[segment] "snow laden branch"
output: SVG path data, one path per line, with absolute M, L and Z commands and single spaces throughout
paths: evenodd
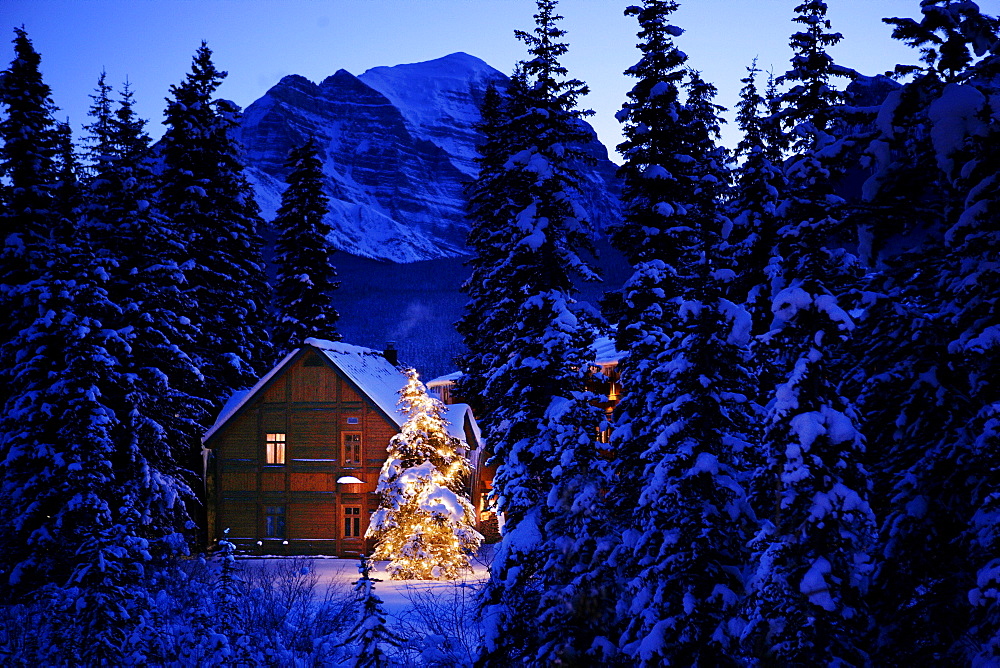
M 391 439 L 388 448 L 389 455 L 382 468 L 376 490 L 380 497 L 380 506 L 372 516 L 367 535 L 378 542 L 371 558 L 391 560 L 387 568 L 393 579 L 454 579 L 470 568 L 470 557 L 479 547 L 483 537 L 474 529 L 475 511 L 466 492 L 471 468 L 461 441 L 449 435 L 443 414 L 445 405 L 428 395 L 415 370 L 409 369 L 407 386 L 400 390 L 400 407 L 409 416 L 398 434 Z

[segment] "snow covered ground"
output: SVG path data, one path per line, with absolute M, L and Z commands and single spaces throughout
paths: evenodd
M 483 632 L 477 619 L 478 595 L 481 586 L 488 576 L 488 568 L 495 546 L 486 545 L 473 561 L 473 569 L 458 580 L 446 581 L 390 580 L 386 571 L 387 561 L 377 561 L 369 576 L 381 580 L 374 585 L 374 593 L 382 600 L 386 618 L 386 627 L 396 640 L 383 646 L 391 666 L 467 666 L 473 664 L 482 642 Z M 312 557 L 308 558 L 249 558 L 241 561 L 245 570 L 264 569 L 265 577 L 281 579 L 281 572 L 298 571 L 306 566 L 311 570 L 306 580 L 316 579 L 312 594 L 315 601 L 331 596 L 342 604 L 334 603 L 334 610 L 345 602 L 344 614 L 358 605 L 347 601 L 344 597 L 356 598 L 351 586 L 359 577 L 357 559 Z
M 488 578 L 488 567 L 495 545 L 484 545 L 472 562 L 473 570 L 458 580 L 454 581 L 390 580 L 386 568 L 388 561 L 375 561 L 370 576 L 381 580 L 375 584 L 375 591 L 385 604 L 385 609 L 390 618 L 389 622 L 402 620 L 412 608 L 415 598 L 424 598 L 421 594 L 429 594 L 440 600 L 453 596 L 457 585 L 471 594 Z M 315 591 L 320 595 L 329 585 L 350 590 L 359 577 L 357 559 L 326 557 L 305 557 L 307 562 L 319 577 Z M 289 558 L 245 558 L 238 560 L 249 569 L 260 563 L 272 567 Z

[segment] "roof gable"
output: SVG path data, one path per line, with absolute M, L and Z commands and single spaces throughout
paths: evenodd
M 203 443 L 207 442 L 214 435 L 261 391 L 301 350 L 297 349 L 287 355 L 273 368 L 259 380 L 252 388 L 236 390 L 230 395 L 215 422 L 202 438 Z
M 378 351 L 353 345 L 311 338 L 305 340 L 303 347 L 290 353 L 264 376 L 249 390 L 237 390 L 230 396 L 215 423 L 205 434 L 202 440 L 206 442 L 262 392 L 267 385 L 295 359 L 311 348 L 317 351 L 364 397 L 371 401 L 383 416 L 398 427 L 406 421 L 406 415 L 397 407 L 398 392 L 408 382 L 405 374 L 395 367 Z
M 402 426 L 408 417 L 398 408 L 399 392 L 407 383 L 407 376 L 387 361 L 381 352 L 353 345 L 312 338 L 308 338 L 303 344 L 317 349 L 364 395 L 368 397 L 384 415 L 398 426 Z

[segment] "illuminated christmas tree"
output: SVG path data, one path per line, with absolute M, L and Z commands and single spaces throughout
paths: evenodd
M 479 547 L 482 537 L 474 527 L 474 509 L 465 490 L 471 468 L 461 441 L 448 434 L 443 403 L 428 395 L 415 370 L 409 369 L 407 385 L 400 391 L 400 405 L 408 417 L 399 434 L 391 439 L 388 448 L 390 454 L 382 469 L 377 488 L 381 497 L 380 508 L 373 514 L 367 535 L 377 541 L 372 560 L 391 560 L 387 568 L 392 579 L 456 579 L 461 572 L 470 568 L 469 558 Z

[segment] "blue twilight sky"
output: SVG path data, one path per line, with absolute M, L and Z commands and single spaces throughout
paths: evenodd
M 149 120 L 149 132 L 156 138 L 162 133 L 162 112 L 170 84 L 181 81 L 202 38 L 213 48 L 216 66 L 230 73 L 218 94 L 246 107 L 286 74 L 296 73 L 317 82 L 341 68 L 358 75 L 370 67 L 422 61 L 464 50 L 508 74 L 526 52 L 512 31 L 533 28 L 534 0 L 0 0 L 0 27 L 6 28 L 8 37 L 1 40 L 0 67 L 12 59 L 13 26 L 24 25 L 42 57 L 43 74 L 61 114 L 80 132 L 98 75 L 104 69 L 112 86 L 128 79 L 134 87 L 140 115 Z M 673 21 L 687 31 L 676 41 L 690 57 L 689 64 L 719 88 L 718 104 L 734 107 L 745 68 L 756 56 L 762 69 L 786 70 L 795 0 L 684 0 Z M 572 75 L 587 82 L 592 91 L 581 103 L 597 112 L 591 121 L 611 150 L 622 139 L 614 116 L 632 82 L 621 73 L 638 59 L 635 19 L 622 16 L 627 3 L 616 0 L 562 0 L 559 8 L 571 50 L 563 60 Z M 916 62 L 918 54 L 890 38 L 890 27 L 879 21 L 884 16 L 918 16 L 919 0 L 829 0 L 829 18 L 845 40 L 831 51 L 839 62 L 867 73 L 880 73 L 900 62 Z M 981 7 L 989 14 L 1000 14 L 1000 0 L 980 0 Z M 729 126 L 723 141 L 732 147 L 739 135 Z

